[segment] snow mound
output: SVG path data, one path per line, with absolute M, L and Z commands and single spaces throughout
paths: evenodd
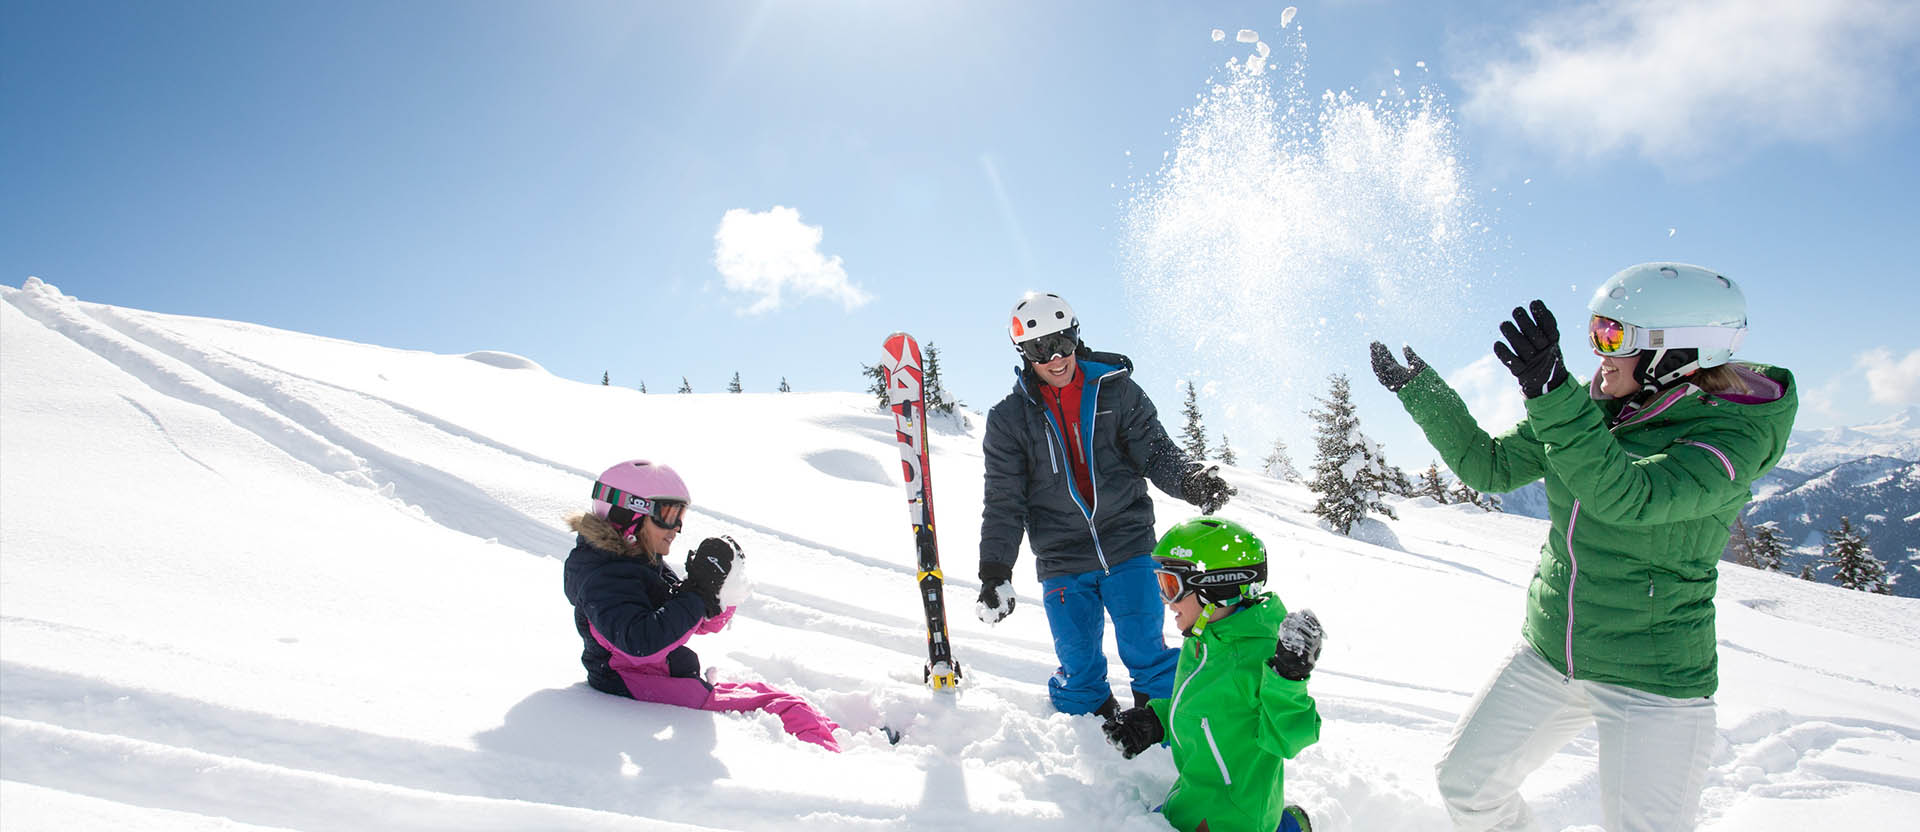
M 464 358 L 499 368 L 515 370 L 533 370 L 541 372 L 546 372 L 542 366 L 533 360 L 511 353 L 491 350 L 479 350 L 464 354 Z

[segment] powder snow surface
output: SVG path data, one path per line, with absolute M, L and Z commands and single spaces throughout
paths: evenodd
M 440 355 L 78 301 L 32 279 L 0 296 L 0 828 L 11 830 L 844 829 L 1151 830 L 1173 771 L 1164 749 L 1127 762 L 1102 741 L 1096 718 L 1054 714 L 1042 686 L 1055 665 L 1028 553 L 1016 570 L 1017 610 L 997 627 L 975 619 L 981 419 L 931 437 L 954 645 L 967 677 L 959 695 L 935 695 L 920 683 L 925 644 L 891 422 L 861 393 L 660 395 L 559 379 L 497 353 Z M 1430 771 L 1458 714 L 1514 640 L 1544 522 L 1392 497 L 1399 521 L 1366 520 L 1349 539 L 1317 525 L 1305 487 L 1225 466 L 1240 495 L 1221 513 L 1255 529 L 1273 550 L 1271 584 L 1292 607 L 1315 609 L 1328 634 L 1312 687 L 1326 721 L 1322 741 L 1287 766 L 1287 791 L 1326 830 L 1446 830 Z M 1845 591 L 1727 566 L 1721 580 L 1719 734 L 1702 810 L 1707 830 L 1876 829 L 1920 811 L 1920 602 Z M 684 474 L 697 501 L 678 550 L 708 535 L 731 534 L 752 557 L 755 590 L 729 630 L 692 643 L 720 679 L 761 680 L 807 697 L 846 727 L 838 756 L 788 737 L 770 715 L 713 714 L 617 699 L 586 689 L 559 572 L 572 541 L 562 517 L 585 506 L 592 476 L 630 456 L 668 460 Z M 1600 821 L 1591 731 L 1550 760 L 1525 787 L 1547 829 L 1585 828 Z M 1192 511 L 1156 493 L 1161 529 Z

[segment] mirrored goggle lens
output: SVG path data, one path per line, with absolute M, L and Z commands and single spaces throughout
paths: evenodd
M 675 501 L 655 500 L 652 504 L 650 515 L 657 525 L 669 530 L 681 530 L 686 508 L 685 503 Z
M 1019 344 L 1019 350 L 1028 361 L 1035 363 L 1047 363 L 1057 358 L 1074 354 L 1077 347 L 1077 339 L 1071 330 L 1049 334 Z
M 1590 344 L 1595 352 L 1607 356 L 1623 356 L 1638 352 L 1630 344 L 1628 327 L 1620 322 L 1607 317 L 1595 315 L 1591 317 L 1589 327 Z
M 1155 573 L 1161 598 L 1166 603 L 1171 603 L 1177 600 L 1185 594 L 1184 582 L 1179 574 L 1165 570 L 1156 570 Z

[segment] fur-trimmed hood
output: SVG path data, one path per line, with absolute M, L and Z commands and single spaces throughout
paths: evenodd
M 585 513 L 578 513 L 567 518 L 568 526 L 583 538 L 586 543 L 600 550 L 624 556 L 641 558 L 656 566 L 660 561 L 658 557 L 648 553 L 638 541 L 630 542 L 606 519 Z

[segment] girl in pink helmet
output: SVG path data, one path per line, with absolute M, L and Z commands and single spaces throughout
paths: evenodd
M 645 460 L 629 460 L 607 469 L 593 485 L 591 512 L 570 517 L 568 523 L 579 536 L 564 565 L 564 586 L 584 648 L 581 657 L 591 688 L 613 695 L 711 711 L 765 710 L 779 716 L 789 734 L 838 752 L 835 723 L 798 697 L 758 683 L 709 683 L 703 679 L 697 655 L 685 645 L 694 635 L 718 632 L 736 612 L 727 584 L 744 566 L 744 553 L 731 537 L 710 537 L 686 555 L 684 579 L 665 562 L 692 502 L 686 484 L 671 467 Z

